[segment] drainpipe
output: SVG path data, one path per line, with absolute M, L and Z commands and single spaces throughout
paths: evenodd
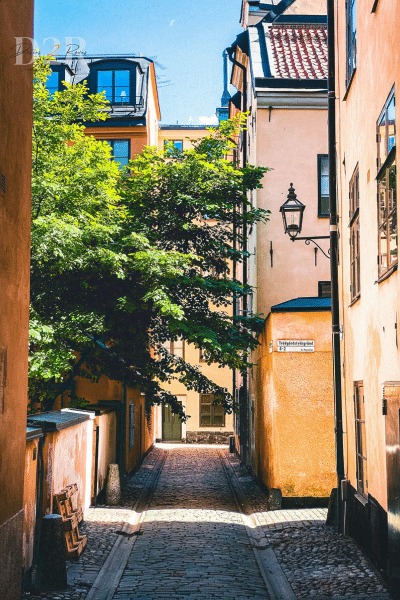
M 36 566 L 40 544 L 41 533 L 43 502 L 44 467 L 43 449 L 44 447 L 46 436 L 46 430 L 42 425 L 43 436 L 39 439 L 38 446 L 38 461 L 36 477 L 36 514 L 34 530 L 33 556 L 32 563 L 33 568 Z
M 247 370 L 243 377 L 242 394 L 240 394 L 240 405 L 239 409 L 240 419 L 240 456 L 242 464 L 247 464 L 248 450 L 248 375 Z M 236 46 L 234 45 L 226 49 L 229 59 L 233 64 L 242 70 L 243 74 L 242 111 L 247 112 L 247 68 L 236 60 L 233 55 Z M 243 285 L 247 285 L 248 281 L 247 272 L 248 266 L 247 251 L 248 247 L 247 240 L 247 228 L 245 224 L 243 226 L 243 250 L 244 254 L 243 263 Z M 242 165 L 244 168 L 247 164 L 247 129 L 242 130 Z M 248 302 L 247 295 L 243 294 L 243 314 L 247 316 L 248 310 Z M 245 203 L 243 203 L 243 214 L 246 215 L 247 208 Z M 236 387 L 236 379 L 234 376 L 234 384 Z M 234 311 L 236 311 L 235 301 L 234 303 Z
M 336 469 L 337 477 L 337 521 L 338 533 L 344 533 L 344 502 L 342 498 L 342 482 L 345 478 L 344 463 L 343 434 L 341 368 L 339 297 L 338 278 L 338 227 L 336 175 L 336 133 L 335 80 L 335 47 L 334 0 L 327 0 L 328 44 L 328 125 L 329 171 L 330 221 L 330 257 L 331 279 L 332 323 L 333 376 L 334 388 L 335 426 Z

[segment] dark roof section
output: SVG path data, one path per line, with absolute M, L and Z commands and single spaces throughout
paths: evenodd
M 26 431 L 26 441 L 28 441 L 39 438 L 43 437 L 43 434 L 42 429 L 37 427 L 32 424 L 32 426 L 28 425 L 27 424 Z
M 327 311 L 331 311 L 331 298 L 313 297 L 299 297 L 271 307 L 271 312 L 304 312 Z
M 295 0 L 281 0 L 278 5 L 273 7 L 268 14 L 264 17 L 264 21 L 268 22 L 272 22 L 284 12 Z
M 132 94 L 130 103 L 125 105 L 114 104 L 110 106 L 109 114 L 110 118 L 105 121 L 84 123 L 86 127 L 107 127 L 115 125 L 127 126 L 146 125 L 145 117 L 147 110 L 149 75 L 149 68 L 154 61 L 143 56 L 129 55 L 81 55 L 77 56 L 59 56 L 56 61 L 50 63 L 50 67 L 54 67 L 54 70 L 59 70 L 60 66 L 64 66 L 68 73 L 68 81 L 72 83 L 87 83 L 90 93 L 96 93 L 96 73 L 99 68 L 103 69 L 108 67 L 110 70 L 118 68 L 125 64 L 127 68 L 136 68 L 136 78 L 135 85 L 131 84 L 131 90 Z
M 241 110 L 241 93 L 238 91 L 231 97 L 229 102 L 233 104 L 233 106 L 239 110 Z
M 37 426 L 42 428 L 45 431 L 58 431 L 73 426 L 90 419 L 90 415 L 82 413 L 69 411 L 68 412 L 60 411 L 53 411 L 28 416 L 28 427 L 33 427 Z

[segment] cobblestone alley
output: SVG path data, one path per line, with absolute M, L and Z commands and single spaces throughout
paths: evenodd
M 122 506 L 117 508 L 97 507 L 89 510 L 82 531 L 88 535 L 88 546 L 80 558 L 68 564 L 69 589 L 63 591 L 39 594 L 33 590 L 24 592 L 23 599 L 78 600 L 208 600 L 215 598 L 223 600 L 280 599 L 385 600 L 391 598 L 383 583 L 351 539 L 338 537 L 333 529 L 325 526 L 326 509 L 267 511 L 267 498 L 225 446 L 158 445 L 146 458 L 141 468 L 129 481 L 123 492 Z

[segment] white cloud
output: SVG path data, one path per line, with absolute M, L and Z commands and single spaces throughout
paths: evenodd
M 175 19 L 173 20 L 171 20 L 170 25 L 172 27 L 175 21 Z
M 188 121 L 188 124 L 195 125 L 206 125 L 213 126 L 218 125 L 218 119 L 214 113 L 213 115 L 209 116 L 200 116 L 196 118 L 190 117 Z

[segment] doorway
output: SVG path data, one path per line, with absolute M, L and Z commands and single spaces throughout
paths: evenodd
M 385 422 L 386 452 L 387 480 L 388 518 L 388 558 L 389 576 L 396 579 L 400 577 L 400 382 L 386 382 L 384 385 L 384 403 L 386 415 Z
M 162 441 L 182 441 L 182 423 L 178 415 L 172 413 L 170 405 L 162 405 Z

